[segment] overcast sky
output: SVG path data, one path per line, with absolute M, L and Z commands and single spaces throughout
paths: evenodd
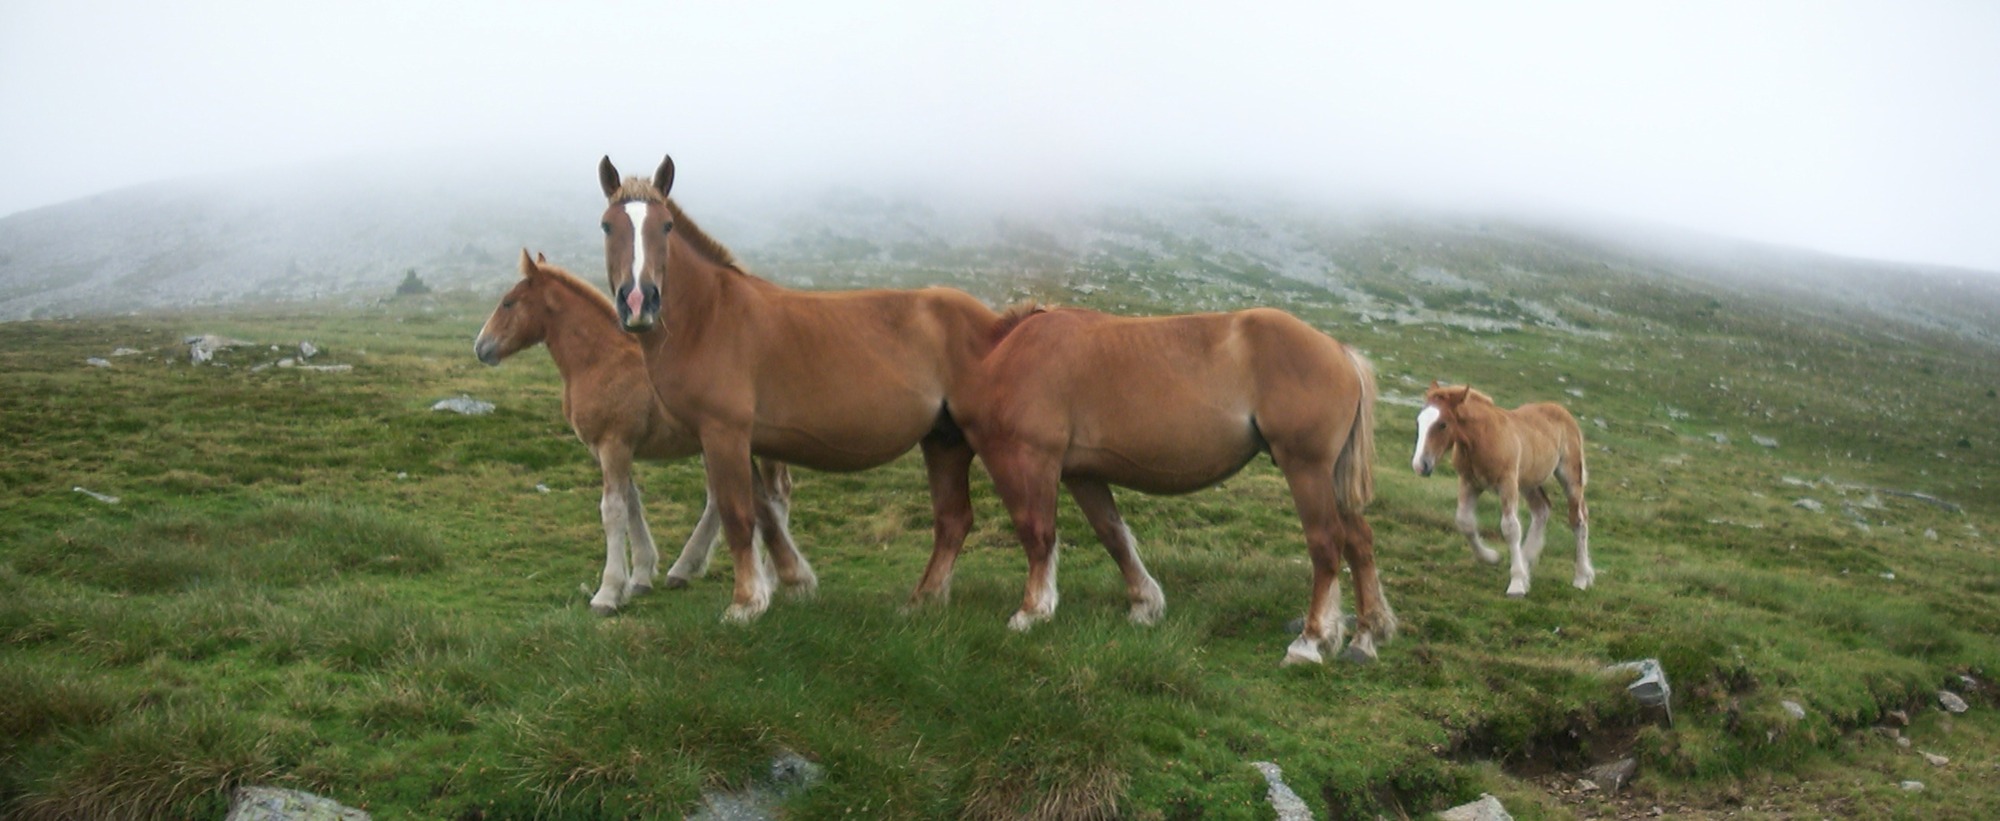
M 1058 192 L 1114 179 L 1245 182 L 1337 196 L 1369 190 L 1416 202 L 1495 210 L 1523 208 L 1649 222 L 1861 256 L 2000 269 L 2000 3 L 1162 3 L 749 3 L 122 2 L 7 0 L 0 2 L 0 215 L 147 181 L 386 150 L 502 148 L 579 166 L 579 185 L 592 185 L 595 157 L 609 152 L 630 172 L 644 172 L 671 151 L 687 184 L 926 182 Z

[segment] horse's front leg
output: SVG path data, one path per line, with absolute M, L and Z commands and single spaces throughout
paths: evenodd
M 1537 565 L 1545 543 L 1547 526 L 1551 513 L 1551 502 L 1545 490 L 1539 486 L 1524 488 L 1524 496 L 1529 506 L 1530 520 L 1522 549 L 1529 565 Z
M 707 493 L 703 510 L 691 534 L 674 563 L 668 571 L 665 586 L 670 589 L 684 588 L 694 579 L 703 577 L 706 573 L 716 546 L 722 541 L 721 519 L 712 493 Z
M 734 588 L 732 600 L 723 617 L 725 621 L 747 623 L 762 614 L 769 606 L 773 584 L 761 551 L 756 544 L 754 482 L 748 432 L 727 431 L 703 436 L 704 457 L 710 497 L 716 506 L 722 529 L 730 549 L 733 562 Z
M 615 442 L 599 447 L 597 454 L 603 476 L 600 512 L 605 535 L 606 555 L 600 586 L 590 601 L 591 611 L 602 616 L 614 615 L 623 601 L 629 576 L 626 552 L 626 530 L 630 523 L 628 493 L 630 486 L 630 452 Z
M 1518 486 L 1503 485 L 1500 489 L 1502 507 L 1501 528 L 1503 536 L 1507 543 L 1510 562 L 1510 583 L 1505 594 L 1511 598 L 1521 598 L 1527 594 L 1529 586 L 1529 571 L 1523 548 L 1523 535 L 1518 513 L 1520 499 Z
M 1471 482 L 1462 478 L 1460 482 L 1458 504 L 1455 521 L 1458 528 L 1468 541 L 1475 557 L 1478 561 L 1488 564 L 1495 564 L 1500 560 L 1497 552 L 1485 545 L 1479 531 L 1477 516 L 1477 503 L 1480 492 Z
M 789 517 L 792 483 L 788 465 L 764 458 L 752 465 L 756 503 L 756 529 L 766 548 L 778 578 L 791 594 L 800 598 L 810 598 L 816 594 L 818 579 L 804 556 L 796 547 L 789 533 Z
M 1126 583 L 1129 605 L 1129 618 L 1133 623 L 1148 626 L 1155 624 L 1163 614 L 1165 605 L 1163 592 L 1153 577 L 1148 573 L 1139 556 L 1135 538 L 1122 520 L 1109 486 L 1100 481 L 1082 480 L 1068 480 L 1065 484 L 1092 527 L 1095 534 L 1119 567 Z
M 658 571 L 659 554 L 645 519 L 642 496 L 634 478 L 628 474 L 626 482 L 627 492 L 628 539 L 631 549 L 630 554 L 631 566 L 623 597 L 624 602 L 651 591 L 652 582 Z

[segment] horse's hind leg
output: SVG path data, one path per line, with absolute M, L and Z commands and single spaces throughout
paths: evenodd
M 673 589 L 686 587 L 694 579 L 705 575 L 716 547 L 723 541 L 719 513 L 713 494 L 706 494 L 703 510 L 688 540 L 674 563 L 667 572 L 665 587 Z
M 1588 548 L 1589 515 L 1585 495 L 1585 472 L 1581 465 L 1581 457 L 1577 456 L 1573 477 L 1564 475 L 1571 471 L 1558 471 L 1558 477 L 1562 483 L 1568 503 L 1569 521 L 1575 535 L 1576 543 L 1575 572 L 1572 585 L 1581 590 L 1588 590 L 1594 583 L 1595 571 L 1590 560 Z
M 1313 569 L 1312 591 L 1302 633 L 1288 648 L 1283 664 L 1323 663 L 1322 648 L 1330 650 L 1342 643 L 1344 630 L 1341 614 L 1338 576 L 1345 540 L 1332 482 L 1332 465 L 1327 462 L 1298 463 L 1288 459 L 1279 461 L 1289 484 L 1303 529 Z
M 907 604 L 913 607 L 928 603 L 941 603 L 948 600 L 955 562 L 972 524 L 973 517 L 970 499 L 969 472 L 974 452 L 963 442 L 950 443 L 933 435 L 920 441 L 928 478 L 934 512 L 934 547 L 925 570 Z
M 600 510 L 602 524 L 605 532 L 606 558 L 599 588 L 590 601 L 590 609 L 599 616 L 614 615 L 623 601 L 629 576 L 626 549 L 627 530 L 630 520 L 627 494 L 631 487 L 630 472 L 630 452 L 614 444 L 600 447 L 597 454 L 603 476 Z
M 1398 622 L 1383 593 L 1373 549 L 1374 545 L 1372 529 L 1359 510 L 1341 511 L 1342 520 L 1343 554 L 1349 564 L 1356 595 L 1357 629 L 1351 642 L 1339 656 L 1348 661 L 1373 661 L 1376 657 L 1376 643 L 1390 641 L 1397 632 Z
M 1502 507 L 1501 526 L 1503 537 L 1507 542 L 1510 564 L 1510 583 L 1505 594 L 1511 598 L 1525 597 L 1529 588 L 1529 568 L 1524 556 L 1522 531 L 1518 513 L 1520 494 L 1518 487 L 1504 483 L 1499 489 Z
M 624 601 L 651 591 L 652 582 L 658 570 L 659 554 L 645 518 L 642 497 L 635 479 L 627 475 L 627 506 L 628 526 L 627 535 L 631 548 L 631 566 L 623 597 Z
M 1537 564 L 1545 543 L 1547 525 L 1551 511 L 1551 502 L 1544 488 L 1538 485 L 1524 489 L 1523 495 L 1528 504 L 1530 515 L 1530 523 L 1524 540 L 1523 549 L 1526 560 L 1530 566 Z
M 816 575 L 803 555 L 796 547 L 789 533 L 789 512 L 792 484 L 788 466 L 781 462 L 757 458 L 752 465 L 756 529 L 766 547 L 779 580 L 795 596 L 806 598 L 815 595 L 818 581 Z
M 1479 531 L 1477 516 L 1477 503 L 1480 491 L 1468 482 L 1462 480 L 1460 484 L 1458 505 L 1455 519 L 1455 523 L 1470 545 L 1477 560 L 1487 564 L 1496 564 L 1499 560 L 1499 554 L 1484 543 Z
M 1101 481 L 1069 480 L 1065 484 L 1092 527 L 1097 537 L 1118 565 L 1124 577 L 1130 604 L 1129 617 L 1133 623 L 1150 626 L 1156 623 L 1164 611 L 1164 596 L 1158 584 L 1145 568 L 1138 554 L 1136 541 L 1123 521 L 1109 487 Z

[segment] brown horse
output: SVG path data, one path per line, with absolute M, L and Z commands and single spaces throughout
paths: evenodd
M 1118 485 L 1150 493 L 1177 494 L 1209 487 L 1235 474 L 1260 452 L 1268 453 L 1289 482 L 1314 569 L 1312 594 L 1303 632 L 1289 647 L 1285 662 L 1318 662 L 1343 640 L 1337 574 L 1343 557 L 1353 566 L 1358 632 L 1342 656 L 1367 661 L 1393 635 L 1397 622 L 1383 595 L 1373 554 L 1373 534 L 1361 511 L 1372 495 L 1374 373 L 1363 356 L 1292 316 L 1276 309 L 1148 318 L 1117 317 L 1088 310 L 1025 308 L 1009 312 L 996 347 L 953 395 L 952 413 L 990 473 L 1030 560 L 1024 602 L 1009 624 L 1019 631 L 1051 616 L 1056 606 L 1056 485 L 1065 483 L 1124 574 L 1134 621 L 1151 622 L 1164 606 L 1158 586 L 1141 565 L 1132 536 L 1121 519 L 1108 486 Z
M 948 594 L 949 566 L 938 567 L 936 557 L 955 555 L 972 523 L 968 475 L 973 456 L 946 412 L 947 391 L 964 370 L 988 349 L 997 314 L 967 293 L 943 288 L 902 291 L 803 292 L 786 289 L 749 274 L 723 245 L 707 236 L 669 198 L 674 166 L 667 158 L 651 180 L 621 177 L 607 156 L 600 164 L 607 271 L 624 329 L 638 334 L 654 389 L 673 416 L 700 440 L 708 479 L 737 568 L 735 593 L 725 618 L 745 622 L 768 608 L 769 582 L 744 570 L 752 565 L 752 453 L 822 470 L 855 471 L 884 464 L 918 445 L 923 451 L 935 513 L 933 562 L 912 599 L 942 599 Z
M 601 512 L 607 546 L 605 570 L 590 607 L 600 615 L 610 615 L 634 596 L 649 591 L 659 561 L 631 472 L 633 459 L 678 460 L 701 453 L 698 441 L 667 414 L 650 388 L 638 343 L 620 330 L 612 303 L 596 289 L 539 257 L 531 260 L 524 249 L 520 264 L 522 279 L 506 293 L 477 336 L 473 351 L 482 362 L 494 366 L 518 351 L 545 342 L 564 383 L 563 414 L 579 438 L 587 445 L 604 474 Z M 774 555 L 797 554 L 787 530 L 791 480 L 785 464 L 766 461 L 754 470 L 758 532 Z M 704 574 L 719 533 L 717 508 L 711 499 L 668 576 L 667 587 L 679 587 Z M 793 559 L 809 590 L 813 577 L 802 556 Z M 632 550 L 628 568 L 626 541 Z
M 1502 503 L 1501 530 L 1510 555 L 1509 597 L 1524 597 L 1529 590 L 1530 566 L 1539 560 L 1552 504 L 1543 486 L 1552 477 L 1558 481 L 1568 499 L 1569 521 L 1576 538 L 1575 587 L 1588 590 L 1596 576 L 1588 554 L 1588 511 L 1584 496 L 1587 480 L 1582 433 L 1572 414 L 1558 403 L 1532 403 L 1510 410 L 1499 408 L 1488 395 L 1465 386 L 1445 387 L 1434 381 L 1425 396 L 1425 404 L 1417 418 L 1418 435 L 1411 467 L 1421 476 L 1430 476 L 1440 456 L 1449 449 L 1460 480 L 1456 523 L 1480 561 L 1496 563 L 1499 555 L 1481 541 L 1476 514 L 1477 499 L 1485 489 L 1495 489 Z M 1530 507 L 1531 523 L 1524 542 L 1518 515 L 1518 502 L 1525 497 Z

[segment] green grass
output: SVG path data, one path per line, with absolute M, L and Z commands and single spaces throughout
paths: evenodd
M 1598 588 L 1569 589 L 1569 531 L 1558 522 L 1528 599 L 1506 600 L 1504 570 L 1476 564 L 1451 525 L 1455 480 L 1414 478 L 1404 467 L 1414 408 L 1380 406 L 1375 527 L 1386 587 L 1406 630 L 1373 667 L 1281 668 L 1286 622 L 1303 610 L 1310 573 L 1282 479 L 1264 462 L 1202 495 L 1119 498 L 1169 604 L 1166 620 L 1150 630 L 1125 623 L 1122 583 L 1072 508 L 1063 508 L 1063 608 L 1028 636 L 1006 631 L 1025 566 L 983 475 L 974 479 L 978 518 L 948 606 L 905 615 L 899 608 L 928 556 L 928 501 L 914 456 L 867 474 L 800 474 L 792 522 L 823 583 L 816 600 L 781 600 L 752 627 L 722 626 L 728 562 L 686 591 L 659 591 L 609 621 L 589 616 L 579 583 L 594 584 L 602 559 L 595 468 L 559 417 L 560 386 L 545 353 L 530 351 L 494 370 L 473 361 L 468 345 L 494 294 L 0 326 L 0 813 L 26 818 L 219 815 L 232 785 L 265 782 L 313 790 L 388 817 L 621 817 L 681 814 L 709 787 L 746 784 L 781 746 L 825 764 L 828 781 L 786 805 L 794 817 L 1262 818 L 1269 814 L 1252 760 L 1275 760 L 1315 811 L 1340 817 L 1413 816 L 1493 791 L 1524 819 L 1608 810 L 1553 797 L 1549 779 L 1621 753 L 1640 756 L 1639 800 L 1693 811 L 1981 818 L 2000 809 L 1989 775 L 2000 746 L 1991 700 L 1954 719 L 1928 707 L 1936 688 L 2000 666 L 1993 402 L 1973 387 L 2000 384 L 1992 352 L 1912 329 L 1811 321 L 1784 304 L 1736 299 L 1680 281 L 1624 278 L 1495 242 L 1363 255 L 1346 264 L 1375 300 L 1418 299 L 1430 310 L 1517 317 L 1524 301 L 1551 306 L 1586 336 L 1533 323 L 1499 334 L 1356 320 L 1338 295 L 1184 243 L 1157 257 L 1105 254 L 1089 259 L 1090 303 L 1134 312 L 1279 303 L 1372 354 L 1386 395 L 1415 396 L 1432 378 L 1471 382 L 1507 403 L 1561 399 L 1586 422 Z M 279 354 L 234 350 L 223 368 L 185 365 L 176 341 L 200 331 L 283 345 L 310 338 L 351 374 L 251 369 Z M 693 463 L 645 468 L 650 522 L 670 552 L 700 511 L 701 471 Z M 1596 672 L 1606 662 L 1660 657 L 1676 686 L 1672 726 Z M 1537 271 L 1468 296 L 1403 277 L 1423 264 L 1474 272 Z M 1070 294 L 1038 244 L 1023 251 L 1022 279 L 987 296 Z M 1915 746 L 1952 756 L 1941 771 L 1866 729 L 1895 709 L 1912 710 Z M 1953 514 L 1903 497 L 1785 483 L 1786 477 L 1931 492 L 1965 506 Z M 430 413 L 430 402 L 464 392 L 499 404 L 489 417 Z M 101 369 L 81 364 L 121 346 L 148 351 Z M 70 491 L 77 486 L 122 497 L 115 506 Z M 1823 514 L 1792 506 L 1803 495 L 1827 503 Z

